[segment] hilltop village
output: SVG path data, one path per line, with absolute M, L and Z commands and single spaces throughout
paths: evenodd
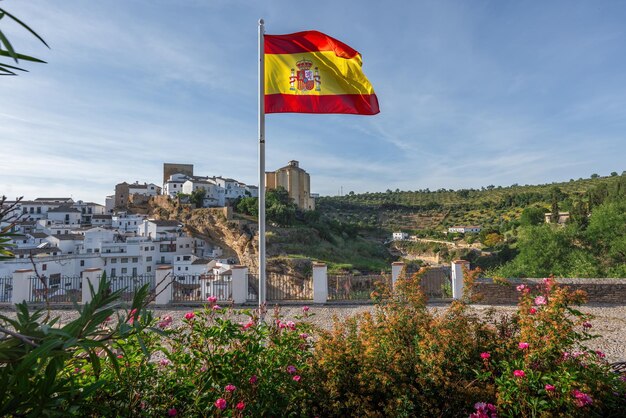
M 227 257 L 220 246 L 191 233 L 181 221 L 156 219 L 146 209 L 150 199 L 162 199 L 192 204 L 199 208 L 229 208 L 242 197 L 258 197 L 258 188 L 233 179 L 220 176 L 199 176 L 194 174 L 193 165 L 165 163 L 163 167 L 163 181 L 161 186 L 154 183 L 124 182 L 116 185 L 114 195 L 106 196 L 105 205 L 64 197 L 42 197 L 31 200 L 3 201 L 3 209 L 7 211 L 2 227 L 15 222 L 11 239 L 15 259 L 0 261 L 0 276 L 8 276 L 17 270 L 33 268 L 52 279 L 64 276 L 79 276 L 85 269 L 100 268 L 110 277 L 132 277 L 153 274 L 158 265 L 173 265 L 175 274 L 192 275 L 210 274 L 229 275 L 231 266 L 240 261 L 231 255 Z M 310 175 L 299 166 L 298 161 L 290 161 L 286 166 L 266 174 L 268 191 L 281 186 L 295 203 L 303 210 L 315 209 L 315 195 L 310 194 Z

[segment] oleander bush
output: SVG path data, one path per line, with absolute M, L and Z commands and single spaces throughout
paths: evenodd
M 373 312 L 335 323 L 331 331 L 315 329 L 307 322 L 308 308 L 296 322 L 284 321 L 278 309 L 270 313 L 219 307 L 213 299 L 200 309 L 187 312 L 181 322 L 166 316 L 155 319 L 145 307 L 146 290 L 127 312 L 114 305 L 118 294 L 107 295 L 106 291 L 95 292 L 93 304 L 85 306 L 77 320 L 60 328 L 40 313 L 31 314 L 22 306 L 15 321 L 2 316 L 2 329 L 10 332 L 0 342 L 0 410 L 3 416 L 87 416 L 284 417 L 431 417 L 435 416 L 506 417 L 619 417 L 626 408 L 626 383 L 610 370 L 603 353 L 587 349 L 584 343 L 594 337 L 592 319 L 572 307 L 585 301 L 582 292 L 572 292 L 549 279 L 534 288 L 521 286 L 518 312 L 510 316 L 477 316 L 464 301 L 452 303 L 448 308 L 435 310 L 426 307 L 426 299 L 419 286 L 421 272 L 398 281 L 394 293 L 382 287 L 372 295 L 377 304 Z

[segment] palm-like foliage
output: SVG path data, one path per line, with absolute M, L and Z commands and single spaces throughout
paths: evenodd
M 15 64 L 19 64 L 19 60 L 28 61 L 42 63 L 46 63 L 43 60 L 16 52 L 6 35 L 5 35 L 0 28 L 0 57 L 10 57 Z M 47 47 L 49 47 L 45 40 L 40 36 L 26 24 L 22 21 L 2 8 L 0 8 L 0 23 L 7 20 L 11 20 L 29 32 Z M 9 64 L 5 62 L 0 62 L 0 75 L 17 75 L 16 71 L 28 72 L 23 68 L 16 66 L 18 65 Z

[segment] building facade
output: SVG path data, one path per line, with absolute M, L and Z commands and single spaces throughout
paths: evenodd
M 268 190 L 275 189 L 282 186 L 288 193 L 291 198 L 298 207 L 303 210 L 315 210 L 315 200 L 311 197 L 310 188 L 310 176 L 306 171 L 299 167 L 299 161 L 292 160 L 285 166 L 273 172 L 265 172 L 266 186 Z

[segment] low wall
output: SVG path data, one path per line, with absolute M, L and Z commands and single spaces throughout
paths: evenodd
M 621 304 L 626 305 L 626 279 L 571 278 L 554 279 L 557 283 L 564 285 L 574 290 L 584 290 L 587 294 L 589 303 Z M 480 294 L 480 299 L 477 303 L 490 305 L 507 304 L 516 304 L 519 299 L 519 293 L 516 289 L 517 285 L 524 284 L 531 286 L 536 286 L 540 283 L 542 279 L 507 279 L 507 283 L 496 283 L 491 279 L 478 279 L 476 285 L 474 292 Z

